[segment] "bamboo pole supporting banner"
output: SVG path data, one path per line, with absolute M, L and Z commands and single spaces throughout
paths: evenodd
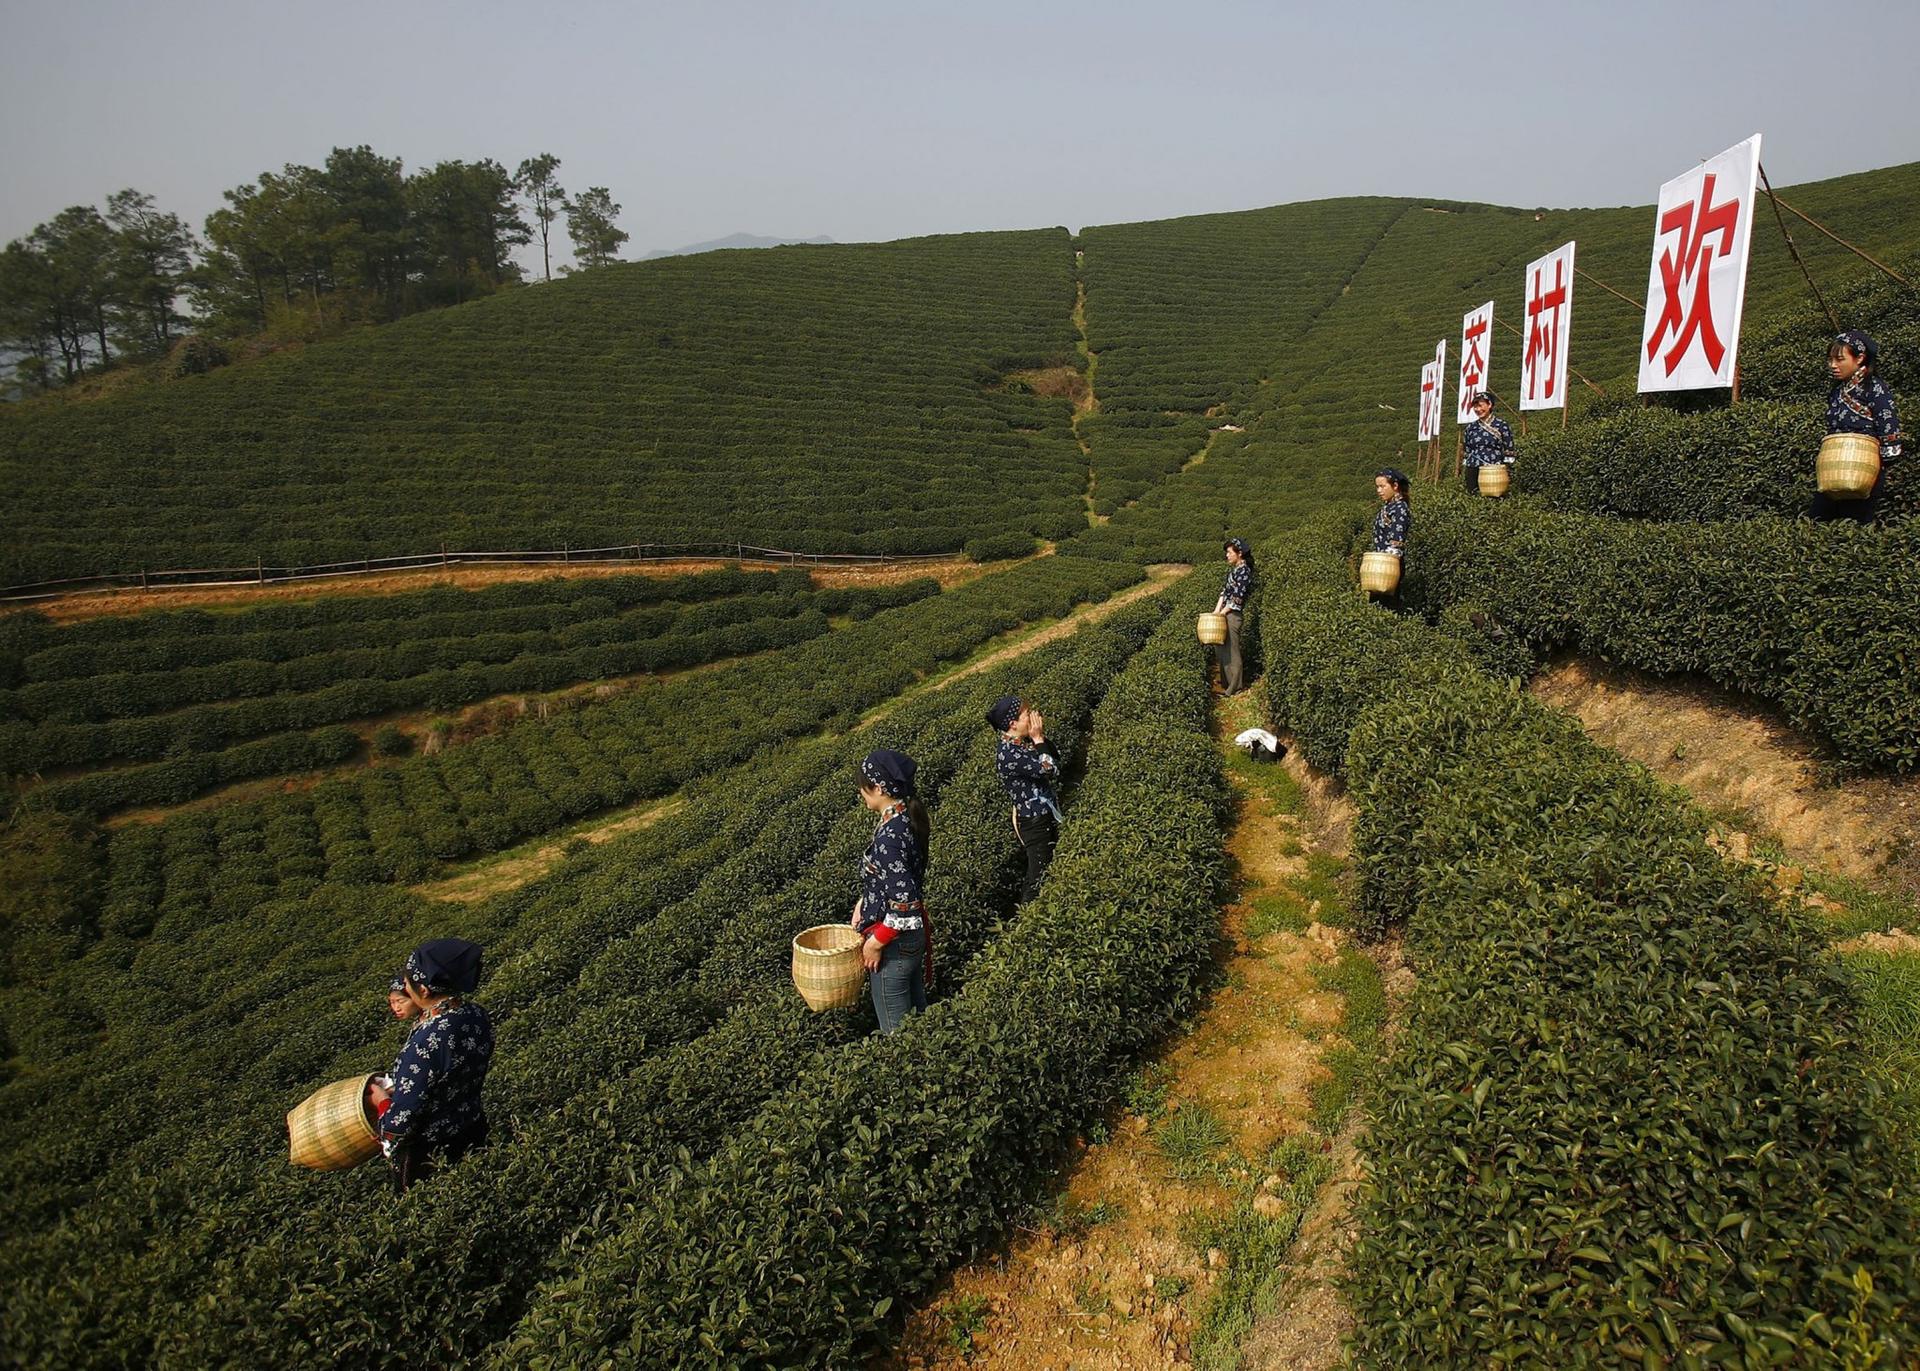
M 1576 266 L 1575 270 L 1576 276 L 1585 279 L 1644 313 L 1645 309 L 1645 302 L 1636 300 L 1594 276 L 1583 268 Z
M 1769 190 L 1769 197 L 1776 206 L 1794 214 L 1827 237 L 1861 258 L 1895 281 L 1911 290 L 1918 290 L 1911 281 L 1857 246 L 1846 240 L 1818 221 Z
M 1604 388 L 1592 381 L 1577 370 L 1569 365 L 1568 370 L 1570 374 L 1597 394 L 1604 398 L 1606 394 Z M 1524 335 L 1520 329 L 1496 313 L 1496 322 L 1524 341 Z M 1565 406 L 1561 405 L 1563 412 Z
M 1789 253 L 1801 272 L 1820 307 L 1827 317 L 1832 330 L 1837 333 L 1840 327 L 1836 314 L 1826 300 L 1798 251 L 1792 235 L 1784 221 L 1780 203 L 1774 195 L 1762 162 L 1758 169 L 1761 184 L 1772 206 L 1774 214 Z

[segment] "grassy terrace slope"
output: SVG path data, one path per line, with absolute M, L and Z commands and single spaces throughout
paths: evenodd
M 1417 371 L 1444 335 L 1450 366 L 1457 360 L 1460 315 L 1491 297 L 1499 319 L 1518 320 L 1524 264 L 1570 238 L 1578 240 L 1581 268 L 1636 298 L 1644 289 L 1652 207 L 1540 212 L 1450 201 L 1322 201 L 1329 219 L 1386 206 L 1400 211 L 1355 267 L 1348 239 L 1306 232 L 1298 205 L 1257 215 L 1211 216 L 1084 232 L 1089 333 L 1099 344 L 1105 311 L 1141 317 L 1155 304 L 1151 283 L 1173 272 L 1210 272 L 1194 291 L 1220 290 L 1241 277 L 1250 258 L 1280 263 L 1301 254 L 1292 270 L 1317 289 L 1316 310 L 1257 374 L 1269 380 L 1249 391 L 1236 383 L 1218 392 L 1246 433 L 1218 435 L 1202 464 L 1158 484 L 1079 545 L 1106 555 L 1164 557 L 1213 556 L 1224 529 L 1261 536 L 1332 500 L 1367 497 L 1366 475 L 1383 462 L 1413 463 Z M 1876 254 L 1903 256 L 1920 249 L 1920 163 L 1779 189 L 1791 201 Z M 1631 404 L 1640 311 L 1583 280 L 1576 287 L 1571 365 L 1607 390 L 1605 400 L 1571 380 L 1575 423 L 1589 409 Z M 1155 345 L 1186 368 L 1221 379 L 1247 376 L 1245 330 L 1271 306 L 1253 293 L 1236 306 L 1223 290 L 1220 312 Z M 1748 300 L 1748 342 L 1775 322 L 1811 312 L 1811 299 L 1767 212 L 1757 221 Z M 1871 269 L 1802 225 L 1795 241 L 1830 298 Z M 1495 389 L 1504 394 L 1517 388 L 1519 354 L 1516 337 L 1497 325 L 1493 351 Z M 1190 249 L 1212 224 L 1237 235 L 1262 226 L 1269 230 L 1200 266 Z M 1107 253 L 1126 258 L 1119 285 L 1098 292 Z M 1119 366 L 1103 353 L 1095 389 L 1103 393 Z M 1113 436 L 1096 429 L 1091 434 L 1096 471 Z M 1451 454 L 1452 423 L 1443 438 Z
M 1406 212 L 1406 202 L 1368 198 L 1319 201 L 1252 211 L 1084 229 L 1080 237 L 1089 347 L 1097 360 L 1098 412 L 1079 425 L 1095 456 L 1094 511 L 1108 516 L 1204 448 L 1209 432 L 1243 407 L 1288 345 L 1303 334 L 1386 230 Z
M 1063 403 L 993 390 L 999 371 L 1072 358 L 1073 262 L 1064 230 L 937 237 L 889 244 L 743 251 L 619 266 L 412 319 L 199 378 L 122 393 L 96 403 L 8 406 L 0 414 L 0 469 L 12 515 L 0 582 L 153 567 L 315 562 L 438 548 L 600 546 L 636 541 L 742 540 L 812 551 L 924 552 L 958 549 L 967 538 L 1019 529 L 1051 536 L 1078 527 L 1085 474 Z

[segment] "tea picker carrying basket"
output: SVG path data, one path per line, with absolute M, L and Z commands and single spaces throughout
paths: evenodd
M 1462 477 L 1468 492 L 1490 497 L 1504 496 L 1510 484 L 1510 468 L 1515 459 L 1512 431 L 1509 425 L 1493 415 L 1494 396 L 1489 391 L 1480 391 L 1473 398 L 1472 405 L 1475 421 L 1462 429 Z
M 1816 463 L 1817 493 L 1808 513 L 1817 520 L 1847 520 L 1869 524 L 1881 517 L 1886 467 L 1901 457 L 1903 444 L 1893 392 L 1877 374 L 1878 348 L 1874 341 L 1860 330 L 1847 330 L 1836 337 L 1829 346 L 1828 368 L 1834 382 L 1827 401 L 1826 432 Z
M 1373 521 L 1369 548 L 1361 557 L 1360 580 L 1362 592 L 1396 606 L 1406 543 L 1410 535 L 1411 519 L 1409 499 L 1411 483 L 1406 474 L 1389 466 L 1380 470 L 1375 476 L 1375 488 L 1380 504 Z
M 438 939 L 419 945 L 390 985 L 390 1003 L 397 1017 L 409 1011 L 419 1016 L 389 1076 L 356 1076 L 321 1089 L 287 1115 L 291 1161 L 319 1169 L 344 1169 L 384 1152 L 390 1164 L 396 1191 L 402 1191 L 444 1165 L 452 1164 L 486 1141 L 489 1126 L 480 1097 L 493 1052 L 493 1027 L 485 1009 L 465 999 L 478 984 L 483 950 L 461 939 Z
M 1244 684 L 1240 637 L 1244 609 L 1253 585 L 1253 563 L 1250 546 L 1243 538 L 1227 539 L 1223 546 L 1229 570 L 1223 588 L 1211 613 L 1200 614 L 1196 627 L 1198 640 L 1212 648 L 1221 670 L 1222 688 L 1226 695 L 1238 694 Z
M 903 753 L 877 748 L 858 764 L 855 780 L 862 803 L 880 817 L 860 864 L 860 894 L 846 925 L 822 925 L 805 931 L 793 941 L 793 977 L 796 988 L 815 1012 L 857 1004 L 863 976 L 869 979 L 879 1032 L 897 1032 L 908 1015 L 926 1010 L 933 971 L 932 928 L 923 896 L 930 832 L 927 812 L 916 791 L 917 764 Z

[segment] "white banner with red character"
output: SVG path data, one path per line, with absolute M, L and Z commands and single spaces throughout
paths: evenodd
M 1570 242 L 1529 264 L 1524 277 L 1524 344 L 1519 408 L 1523 411 L 1565 408 L 1575 255 L 1575 242 Z
M 1758 134 L 1660 187 L 1639 364 L 1638 390 L 1643 393 L 1729 387 L 1734 383 L 1761 145 Z
M 1437 437 L 1441 429 L 1445 378 L 1445 339 L 1438 344 L 1435 359 L 1422 367 L 1419 418 L 1419 442 L 1426 443 Z
M 1458 375 L 1456 422 L 1462 425 L 1474 422 L 1473 398 L 1478 392 L 1488 389 L 1494 302 L 1490 300 L 1463 317 L 1462 353 Z

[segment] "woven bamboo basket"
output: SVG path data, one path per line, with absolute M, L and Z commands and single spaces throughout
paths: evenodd
M 291 1163 L 317 1170 L 341 1170 L 358 1165 L 378 1154 L 379 1146 L 373 1110 L 366 1097 L 372 1074 L 343 1079 L 316 1091 L 286 1115 Z
M 1389 552 L 1376 552 L 1370 551 L 1362 555 L 1360 570 L 1360 584 L 1363 591 L 1378 593 L 1391 593 L 1397 589 L 1401 573 L 1401 558 Z
M 1201 643 L 1211 645 L 1225 644 L 1228 636 L 1228 625 L 1226 615 L 1208 612 L 1200 614 L 1197 621 L 1197 636 Z
M 1841 498 L 1866 498 L 1880 475 L 1881 465 L 1879 440 L 1870 434 L 1830 434 L 1822 441 L 1817 460 L 1817 486 L 1821 493 Z
M 864 985 L 865 973 L 860 954 L 863 937 L 847 924 L 829 924 L 812 927 L 795 936 L 792 946 L 792 977 L 794 985 L 809 1007 L 816 1012 L 852 1006 L 858 1002 Z
M 1486 497 L 1501 497 L 1508 492 L 1511 482 L 1510 467 L 1503 463 L 1481 467 L 1478 482 L 1479 494 Z

